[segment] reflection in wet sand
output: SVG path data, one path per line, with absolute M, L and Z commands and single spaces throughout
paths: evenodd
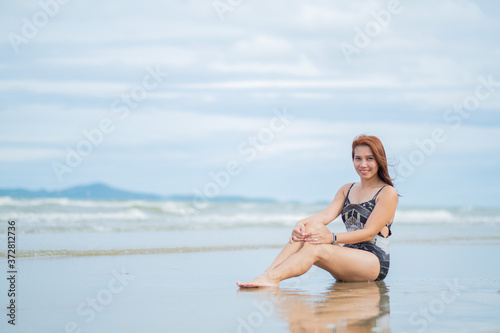
M 308 295 L 303 292 L 280 290 L 274 295 L 278 297 L 275 302 L 278 311 L 289 323 L 290 332 L 389 332 L 389 318 L 390 308 L 388 290 L 385 284 L 382 280 L 381 282 L 337 282 L 332 285 L 327 292 L 313 295 Z

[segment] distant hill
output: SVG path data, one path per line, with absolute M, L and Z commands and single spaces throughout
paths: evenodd
M 64 190 L 56 191 L 47 191 L 45 190 L 35 191 L 23 189 L 0 189 L 0 196 L 7 196 L 19 198 L 59 198 L 61 197 L 73 199 L 141 199 L 148 200 L 161 199 L 161 196 L 156 195 L 131 192 L 117 189 L 101 183 L 96 183 L 88 185 L 72 187 Z
M 191 201 L 196 198 L 192 195 L 180 195 L 162 196 L 153 194 L 141 193 L 126 191 L 114 188 L 102 183 L 94 183 L 94 184 L 78 186 L 58 191 L 52 191 L 40 190 L 36 191 L 23 189 L 0 189 L 0 196 L 7 196 L 15 198 L 58 198 L 81 199 L 106 200 L 158 200 L 162 199 L 178 201 Z M 211 199 L 211 201 L 230 202 L 275 202 L 275 199 L 263 198 L 247 198 L 239 196 L 222 196 Z

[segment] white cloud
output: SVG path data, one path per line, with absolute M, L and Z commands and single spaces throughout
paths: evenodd
M 289 62 L 285 63 L 281 62 L 239 62 L 235 63 L 221 62 L 217 62 L 209 65 L 208 69 L 220 73 L 248 73 L 271 74 L 275 73 L 278 74 L 284 74 L 298 76 L 318 76 L 322 74 L 320 70 L 305 56 L 300 56 L 298 62 Z
M 221 89 L 234 90 L 257 89 L 267 89 L 271 88 L 280 89 L 346 89 L 351 88 L 355 89 L 360 88 L 400 88 L 402 84 L 389 78 L 379 77 L 378 78 L 368 79 L 365 78 L 356 80 L 357 79 L 337 80 L 302 80 L 298 79 L 280 80 L 245 80 L 237 81 L 215 82 L 204 83 L 184 84 L 177 85 L 177 87 L 185 89 Z
M 112 143 L 120 145 L 139 144 L 158 143 L 187 144 L 191 146 L 200 140 L 213 140 L 214 138 L 241 137 L 243 133 L 250 133 L 261 128 L 266 125 L 269 120 L 250 117 L 212 114 L 200 112 L 186 111 L 169 111 L 153 109 L 146 112 L 138 112 L 131 114 L 129 118 L 122 120 L 116 124 L 117 129 L 113 136 Z M 273 116 L 272 111 L 269 116 Z
M 302 172 L 308 172 L 307 163 L 327 164 L 350 155 L 350 145 L 354 136 L 361 133 L 377 135 L 382 139 L 390 155 L 405 157 L 417 147 L 415 140 L 427 139 L 434 128 L 444 127 L 450 138 L 429 158 L 444 165 L 450 161 L 459 161 L 454 170 L 459 174 L 482 158 L 496 164 L 500 127 L 497 111 L 500 102 L 498 92 L 485 102 L 454 131 L 443 120 L 444 111 L 475 91 L 479 76 L 492 75 L 498 82 L 500 74 L 497 64 L 500 47 L 496 33 L 500 25 L 496 14 L 500 5 L 495 2 L 461 0 L 429 1 L 402 1 L 404 11 L 393 16 L 389 25 L 356 55 L 352 63 L 346 62 L 339 48 L 341 41 L 352 43 L 357 27 L 362 28 L 373 19 L 371 12 L 386 8 L 388 2 L 380 0 L 336 2 L 328 1 L 243 1 L 221 22 L 210 1 L 188 0 L 131 2 L 115 0 L 105 0 L 98 3 L 72 1 L 15 55 L 9 47 L 2 55 L 0 90 L 2 105 L 0 116 L 1 158 L 3 162 L 26 162 L 26 169 L 30 168 L 29 161 L 51 159 L 68 145 L 73 146 L 84 138 L 82 130 L 95 128 L 102 117 L 112 117 L 117 128 L 92 155 L 92 160 L 118 158 L 125 171 L 138 154 L 159 164 L 174 162 L 179 170 L 205 169 L 223 162 L 235 154 L 237 145 L 269 124 L 274 105 L 287 105 L 297 111 L 297 118 L 257 157 L 262 166 L 271 168 L 287 161 L 287 172 L 294 174 L 293 166 L 300 163 Z M 141 81 L 146 65 L 159 65 L 171 74 L 161 88 L 151 92 L 146 100 L 125 119 L 120 119 L 110 110 L 112 101 Z M 12 2 L 5 11 L 1 26 L 4 34 L 20 31 L 22 17 L 31 17 L 39 8 L 38 3 Z M 95 165 L 96 174 L 87 176 L 96 178 L 102 169 Z M 138 152 L 127 154 L 129 148 Z
M 37 148 L 0 148 L 0 162 L 25 162 L 37 160 L 47 160 L 56 158 L 61 156 L 62 150 L 55 149 Z
M 89 66 L 105 66 L 113 68 L 123 66 L 144 67 L 154 65 L 160 65 L 160 67 L 177 68 L 189 66 L 194 64 L 199 60 L 197 53 L 193 50 L 185 47 L 169 45 L 163 45 L 148 45 L 139 47 L 135 46 L 121 46 L 112 47 L 106 46 L 100 49 L 82 50 L 85 53 L 80 53 L 67 57 L 43 57 L 38 60 L 40 64 L 60 67 Z
M 339 7 L 332 7 L 328 8 L 324 3 L 303 3 L 302 6 L 299 20 L 306 24 L 313 26 L 346 27 L 353 23 L 360 14 L 358 11 L 353 11 L 352 8 L 341 8 L 341 6 L 353 6 L 348 3 L 339 3 Z M 368 6 L 373 6 L 373 3 L 366 2 L 362 8 L 358 7 L 358 10 L 365 11 Z
M 11 92 L 16 92 L 20 91 L 25 93 L 36 94 L 54 94 L 80 96 L 89 96 L 100 97 L 114 95 L 119 96 L 118 94 L 130 88 L 130 83 L 94 81 L 84 82 L 86 81 L 68 80 L 58 80 L 48 79 L 46 80 L 6 80 L 0 81 L 0 91 Z
M 233 48 L 236 53 L 238 57 L 250 57 L 255 56 L 262 57 L 279 55 L 286 56 L 291 52 L 294 51 L 294 48 L 290 41 L 280 38 L 262 35 L 257 35 L 249 39 L 239 40 L 234 44 Z

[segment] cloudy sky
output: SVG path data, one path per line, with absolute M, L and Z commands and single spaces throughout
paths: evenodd
M 346 1 L 182 0 L 150 1 L 106 0 L 95 2 L 77 0 L 45 0 L 37 1 L 3 1 L 0 6 L 0 188 L 58 189 L 99 181 L 124 189 L 162 194 L 239 195 L 250 197 L 271 197 L 281 200 L 330 201 L 341 184 L 358 180 L 350 159 L 350 143 L 360 133 L 379 136 L 385 146 L 402 205 L 497 206 L 500 195 L 500 39 L 500 3 L 485 0 L 421 1 Z

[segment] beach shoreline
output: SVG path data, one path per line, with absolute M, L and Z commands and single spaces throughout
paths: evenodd
M 499 246 L 465 246 L 447 245 L 429 246 L 397 245 L 392 248 L 391 271 L 383 283 L 385 292 L 374 292 L 373 283 L 354 284 L 359 292 L 348 292 L 354 287 L 337 283 L 327 272 L 315 267 L 303 276 L 282 281 L 280 289 L 243 292 L 235 285 L 235 281 L 252 277 L 260 273 L 280 249 L 261 249 L 137 255 L 24 258 L 19 260 L 19 291 L 16 328 L 5 326 L 9 332 L 64 332 L 67 327 L 92 332 L 136 332 L 154 330 L 192 332 L 202 331 L 219 332 L 244 332 L 250 330 L 257 332 L 285 332 L 314 327 L 320 332 L 330 332 L 334 324 L 338 332 L 361 332 L 378 326 L 381 332 L 419 332 L 425 328 L 425 332 L 477 332 L 478 322 L 485 331 L 500 330 L 500 321 L 494 310 L 500 308 L 500 269 L 491 264 L 488 258 L 497 258 L 500 253 Z M 356 318 L 356 311 L 339 311 L 339 306 L 344 309 L 360 307 L 364 310 Z M 303 314 L 300 318 L 293 314 L 298 311 Z M 272 299 L 281 299 L 287 302 L 276 302 Z M 320 313 L 331 313 L 326 318 Z M 483 255 L 486 260 L 476 260 Z M 385 304 L 379 300 L 385 296 Z

